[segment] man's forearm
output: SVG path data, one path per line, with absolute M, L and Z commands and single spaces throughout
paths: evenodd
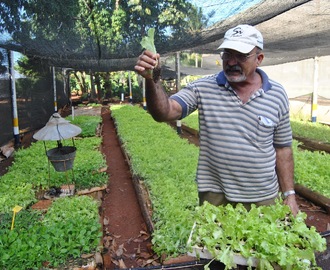
M 155 120 L 160 122 L 165 121 L 167 121 L 167 116 L 170 110 L 170 107 L 168 97 L 160 81 L 154 82 L 154 80 L 148 79 L 146 81 L 146 99 L 148 110 Z
M 147 78 L 146 83 L 146 98 L 148 110 L 155 120 L 159 122 L 170 121 L 176 120 L 180 118 L 182 113 L 182 109 L 180 105 L 175 101 L 169 98 L 162 85 L 160 81 L 155 81 Z
M 296 216 L 299 211 L 299 207 L 296 200 L 295 196 L 294 187 L 294 165 L 292 149 L 291 147 L 286 147 L 282 148 L 276 148 L 276 170 L 278 177 L 278 179 L 281 190 L 285 196 L 284 203 L 289 206 L 293 215 Z
M 285 147 L 281 148 L 277 148 L 276 151 L 276 170 L 278 177 L 279 184 L 282 192 L 284 192 L 295 189 L 294 188 L 294 164 L 292 151 L 291 147 Z

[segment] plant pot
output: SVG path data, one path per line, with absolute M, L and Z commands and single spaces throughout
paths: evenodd
M 69 170 L 73 168 L 74 159 L 76 154 L 76 147 L 70 146 L 64 146 L 62 147 L 54 148 L 47 151 L 47 156 L 49 160 L 52 164 L 56 171 L 61 172 L 63 172 Z

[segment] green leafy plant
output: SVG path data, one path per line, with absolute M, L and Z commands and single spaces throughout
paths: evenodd
M 158 123 L 152 120 L 151 116 L 144 110 L 136 106 L 112 106 L 111 111 L 117 127 L 117 131 L 125 149 L 130 158 L 132 167 L 133 173 L 143 179 L 150 193 L 152 203 L 153 213 L 152 217 L 155 225 L 152 240 L 155 252 L 159 254 L 166 254 L 174 256 L 185 252 L 186 246 L 193 223 L 191 216 L 191 212 L 198 203 L 197 192 L 197 187 L 194 179 L 198 156 L 198 148 L 190 143 L 186 140 L 181 139 L 171 127 L 165 123 Z
M 182 123 L 187 126 L 197 131 L 199 130 L 198 112 L 197 110 L 185 118 L 183 120 L 182 118 Z
M 81 189 L 104 185 L 107 181 L 108 177 L 105 172 L 98 171 L 106 166 L 105 160 L 99 150 L 99 146 L 101 142 L 101 138 L 95 137 L 88 137 L 90 138 L 78 139 L 74 142 L 77 148 L 76 157 L 75 156 L 73 171 L 61 172 L 57 172 L 52 166 L 47 159 L 43 142 L 39 142 L 34 143 L 28 148 L 19 150 L 15 154 L 15 161 L 6 174 L 1 177 L 0 186 L 0 213 L 9 212 L 16 204 L 25 207 L 36 201 L 35 195 L 36 191 L 48 189 L 52 186 L 57 186 L 74 183 L 77 190 Z M 46 142 L 46 148 L 50 149 L 57 146 L 55 142 Z
M 317 192 L 329 198 L 330 198 L 330 192 L 329 185 L 330 173 L 329 169 L 330 159 L 330 155 L 324 152 L 315 151 L 315 152 L 308 151 L 302 150 L 298 147 L 301 143 L 295 140 L 293 142 L 294 157 L 295 165 L 295 170 L 294 174 L 296 182 L 305 186 L 312 190 Z
M 194 181 L 198 155 L 198 148 L 181 139 L 171 127 L 165 123 L 156 123 L 147 112 L 136 106 L 112 106 L 111 111 L 117 127 L 118 134 L 130 159 L 133 172 L 142 179 L 148 188 L 151 198 L 153 214 L 152 218 L 154 222 L 155 229 L 152 236 L 153 247 L 155 252 L 160 255 L 176 256 L 187 252 L 187 243 L 196 215 L 195 210 L 198 203 L 196 185 Z M 254 209 L 251 215 L 256 215 L 246 224 L 246 211 L 234 210 L 229 214 L 227 219 L 229 232 L 223 235 L 230 235 L 233 239 L 237 225 L 241 231 L 253 230 L 255 234 L 249 241 L 248 245 L 242 245 L 242 254 L 248 257 L 255 254 L 260 260 L 261 264 L 266 265 L 281 258 L 286 261 L 285 252 L 293 258 L 308 258 L 314 263 L 311 253 L 313 249 L 322 250 L 324 242 L 318 235 L 314 227 L 307 229 L 304 223 L 305 216 L 302 212 L 295 219 L 291 216 L 287 207 L 281 204 L 267 208 Z M 301 245 L 296 251 L 287 251 L 282 248 L 275 250 L 276 241 L 287 241 L 277 235 L 277 226 L 281 228 L 288 221 L 291 227 L 284 226 L 284 230 L 289 230 L 292 240 Z M 204 234 L 211 242 L 220 237 L 221 232 L 217 230 Z M 249 247 L 254 243 L 265 249 L 257 255 L 255 251 L 251 254 Z M 267 221 L 267 225 L 258 225 L 261 216 L 255 217 L 259 213 Z M 237 241 L 233 245 L 234 251 L 238 251 L 242 243 Z M 227 256 L 231 252 L 226 245 L 223 256 Z M 304 265 L 303 259 L 292 264 Z M 257 238 L 261 231 L 265 239 Z M 277 254 L 269 256 L 268 249 Z M 294 259 L 288 259 L 286 263 L 292 263 Z M 197 213 L 204 212 L 204 208 Z M 297 229 L 297 236 L 293 235 Z M 212 215 L 213 207 L 209 214 Z M 272 235 L 269 243 L 269 235 Z M 229 258 L 227 263 L 231 262 Z
M 290 208 L 279 201 L 274 205 L 257 207 L 253 204 L 251 210 L 247 211 L 243 205 L 239 203 L 235 208 L 231 205 L 217 207 L 206 202 L 201 206 L 197 208 L 195 215 L 195 226 L 191 239 L 190 248 L 196 247 L 205 248 L 211 253 L 214 258 L 224 263 L 227 269 L 235 268 L 234 255 L 238 254 L 246 258 L 248 263 L 252 264 L 252 258 L 259 258 L 259 268 L 262 264 L 265 269 L 273 269 L 272 263 L 278 264 L 283 269 L 310 269 L 310 265 L 316 266 L 314 251 L 324 251 L 326 248 L 326 241 L 316 232 L 314 227 L 308 228 L 305 223 L 306 214 L 300 211 L 295 218 L 291 213 Z
M 155 30 L 154 28 L 150 28 L 148 31 L 148 35 L 142 38 L 141 43 L 140 41 L 141 46 L 147 50 L 152 51 L 150 52 L 157 53 L 156 48 L 154 44 L 154 38 Z
M 20 270 L 27 269 L 42 269 L 44 264 L 54 267 L 58 267 L 70 259 L 79 257 L 84 253 L 89 253 L 94 252 L 98 249 L 99 240 L 102 234 L 98 214 L 98 203 L 91 198 L 86 196 L 78 196 L 74 197 L 61 198 L 53 202 L 47 213 L 43 215 L 40 211 L 32 210 L 23 210 L 17 214 L 14 230 L 10 230 L 11 218 L 9 214 L 0 215 L 0 269 Z
M 98 127 L 102 120 L 100 116 L 78 115 L 80 116 L 76 116 L 73 118 L 72 116 L 68 116 L 66 119 L 70 121 L 73 124 L 79 126 L 82 130 L 82 132 L 77 136 L 82 137 L 93 137 L 96 135 L 96 131 Z
M 101 142 L 101 138 L 97 137 L 87 137 L 82 139 L 76 138 L 75 143 L 77 150 L 73 170 L 65 173 L 56 171 L 49 162 L 46 155 L 46 150 L 57 147 L 56 142 L 35 142 L 28 148 L 18 150 L 15 154 L 15 159 L 12 166 L 8 170 L 6 174 L 0 177 L 0 213 L 10 212 L 15 205 L 26 207 L 35 202 L 36 198 L 35 193 L 41 189 L 48 189 L 52 186 L 59 186 L 63 184 L 74 183 L 77 189 L 83 189 L 103 185 L 107 182 L 108 178 L 105 172 L 99 171 L 106 166 L 105 160 L 99 150 Z M 92 117 L 78 116 L 76 120 L 75 124 L 83 126 L 82 130 L 85 130 L 90 136 L 95 133 L 95 129 L 99 122 L 100 117 Z M 64 140 L 63 145 L 72 144 L 71 140 Z
M 77 151 L 74 163 L 74 178 L 71 178 L 73 171 L 64 173 L 55 171 L 51 164 L 47 161 L 46 150 L 57 146 L 56 142 L 35 142 L 28 148 L 18 150 L 15 154 L 15 160 L 7 173 L 0 178 L 0 269 L 43 269 L 45 264 L 56 268 L 70 259 L 79 257 L 84 253 L 90 253 L 96 251 L 101 235 L 98 213 L 98 204 L 90 198 L 82 196 L 57 199 L 45 215 L 38 211 L 29 210 L 29 206 L 36 201 L 36 191 L 74 182 L 76 189 L 88 188 L 103 185 L 109 180 L 105 172 L 99 172 L 105 165 L 105 161 L 99 150 L 101 139 L 95 136 L 95 128 L 100 118 L 78 117 L 76 124 L 81 125 L 88 135 L 93 137 L 76 138 L 75 143 Z M 10 230 L 12 214 L 12 210 L 15 205 L 19 205 L 24 208 L 16 216 L 14 230 Z M 65 146 L 69 141 L 63 141 Z
M 293 132 L 294 135 L 297 136 L 326 143 L 330 143 L 330 127 L 326 125 L 319 123 L 313 123 L 308 121 L 304 121 L 293 119 L 291 119 L 291 125 Z

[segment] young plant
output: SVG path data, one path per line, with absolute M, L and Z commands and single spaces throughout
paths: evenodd
M 11 217 L 9 213 L 0 216 L 0 269 L 21 270 L 26 269 L 44 269 L 42 266 L 46 264 L 52 267 L 64 268 L 59 266 L 65 263 L 70 259 L 78 258 L 84 253 L 89 253 L 94 252 L 98 248 L 99 240 L 102 234 L 98 214 L 98 203 L 91 198 L 86 196 L 81 196 L 77 197 L 68 197 L 55 200 L 44 216 L 40 211 L 32 210 L 23 210 L 18 213 L 16 218 L 14 230 L 10 230 Z
M 148 31 L 148 35 L 142 38 L 142 39 L 140 43 L 143 48 L 150 51 L 154 53 L 157 53 L 156 48 L 154 42 L 154 38 L 155 30 L 154 28 L 150 28 Z
M 140 43 L 143 48 L 147 50 L 156 54 L 157 52 L 154 42 L 155 29 L 154 28 L 150 28 L 148 31 L 148 35 L 142 38 L 141 42 Z M 158 67 L 157 71 L 154 72 L 154 70 L 149 70 L 150 74 L 154 75 L 152 76 L 158 75 L 156 76 L 160 75 L 160 70 Z M 157 62 L 155 66 L 156 67 L 157 67 L 159 63 L 157 59 Z
M 251 210 L 247 211 L 243 205 L 239 204 L 235 207 L 231 205 L 223 206 L 215 206 L 206 202 L 201 206 L 197 208 L 194 218 L 196 222 L 195 224 L 190 248 L 197 247 L 208 250 L 214 258 L 224 263 L 228 269 L 236 267 L 233 256 L 238 254 L 246 258 L 248 263 L 252 264 L 252 258 L 259 258 L 259 267 L 262 265 L 269 269 L 273 269 L 273 263 L 277 264 L 283 269 L 310 269 L 310 265 L 316 266 L 315 256 L 314 251 L 324 251 L 326 248 L 326 241 L 316 232 L 314 227 L 308 228 L 305 223 L 306 213 L 300 212 L 294 218 L 289 208 L 278 200 L 275 205 L 257 207 L 253 204 Z

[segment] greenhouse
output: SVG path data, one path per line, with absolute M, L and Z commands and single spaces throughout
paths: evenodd
M 330 269 L 330 93 L 328 89 L 328 67 L 330 60 L 330 36 L 328 32 L 330 3 L 326 0 L 294 0 L 290 1 L 244 0 L 199 1 L 195 0 L 166 1 L 142 0 L 119 1 L 74 0 L 66 1 L 21 0 L 0 2 L 0 103 L 1 119 L 0 131 L 0 269 L 100 269 L 197 269 Z M 218 48 L 228 29 L 239 24 L 252 24 L 263 34 L 265 58 L 260 68 L 285 88 L 290 107 L 290 122 L 293 140 L 292 149 L 294 161 L 294 192 L 300 211 L 294 216 L 281 197 L 273 205 L 245 208 L 242 204 L 215 206 L 208 203 L 199 206 L 198 188 L 195 180 L 201 146 L 200 116 L 198 110 L 179 121 L 156 122 L 152 117 L 146 99 L 146 81 L 135 70 L 136 61 L 146 47 L 143 39 L 150 38 L 161 57 L 161 83 L 169 97 L 192 82 L 223 70 Z

